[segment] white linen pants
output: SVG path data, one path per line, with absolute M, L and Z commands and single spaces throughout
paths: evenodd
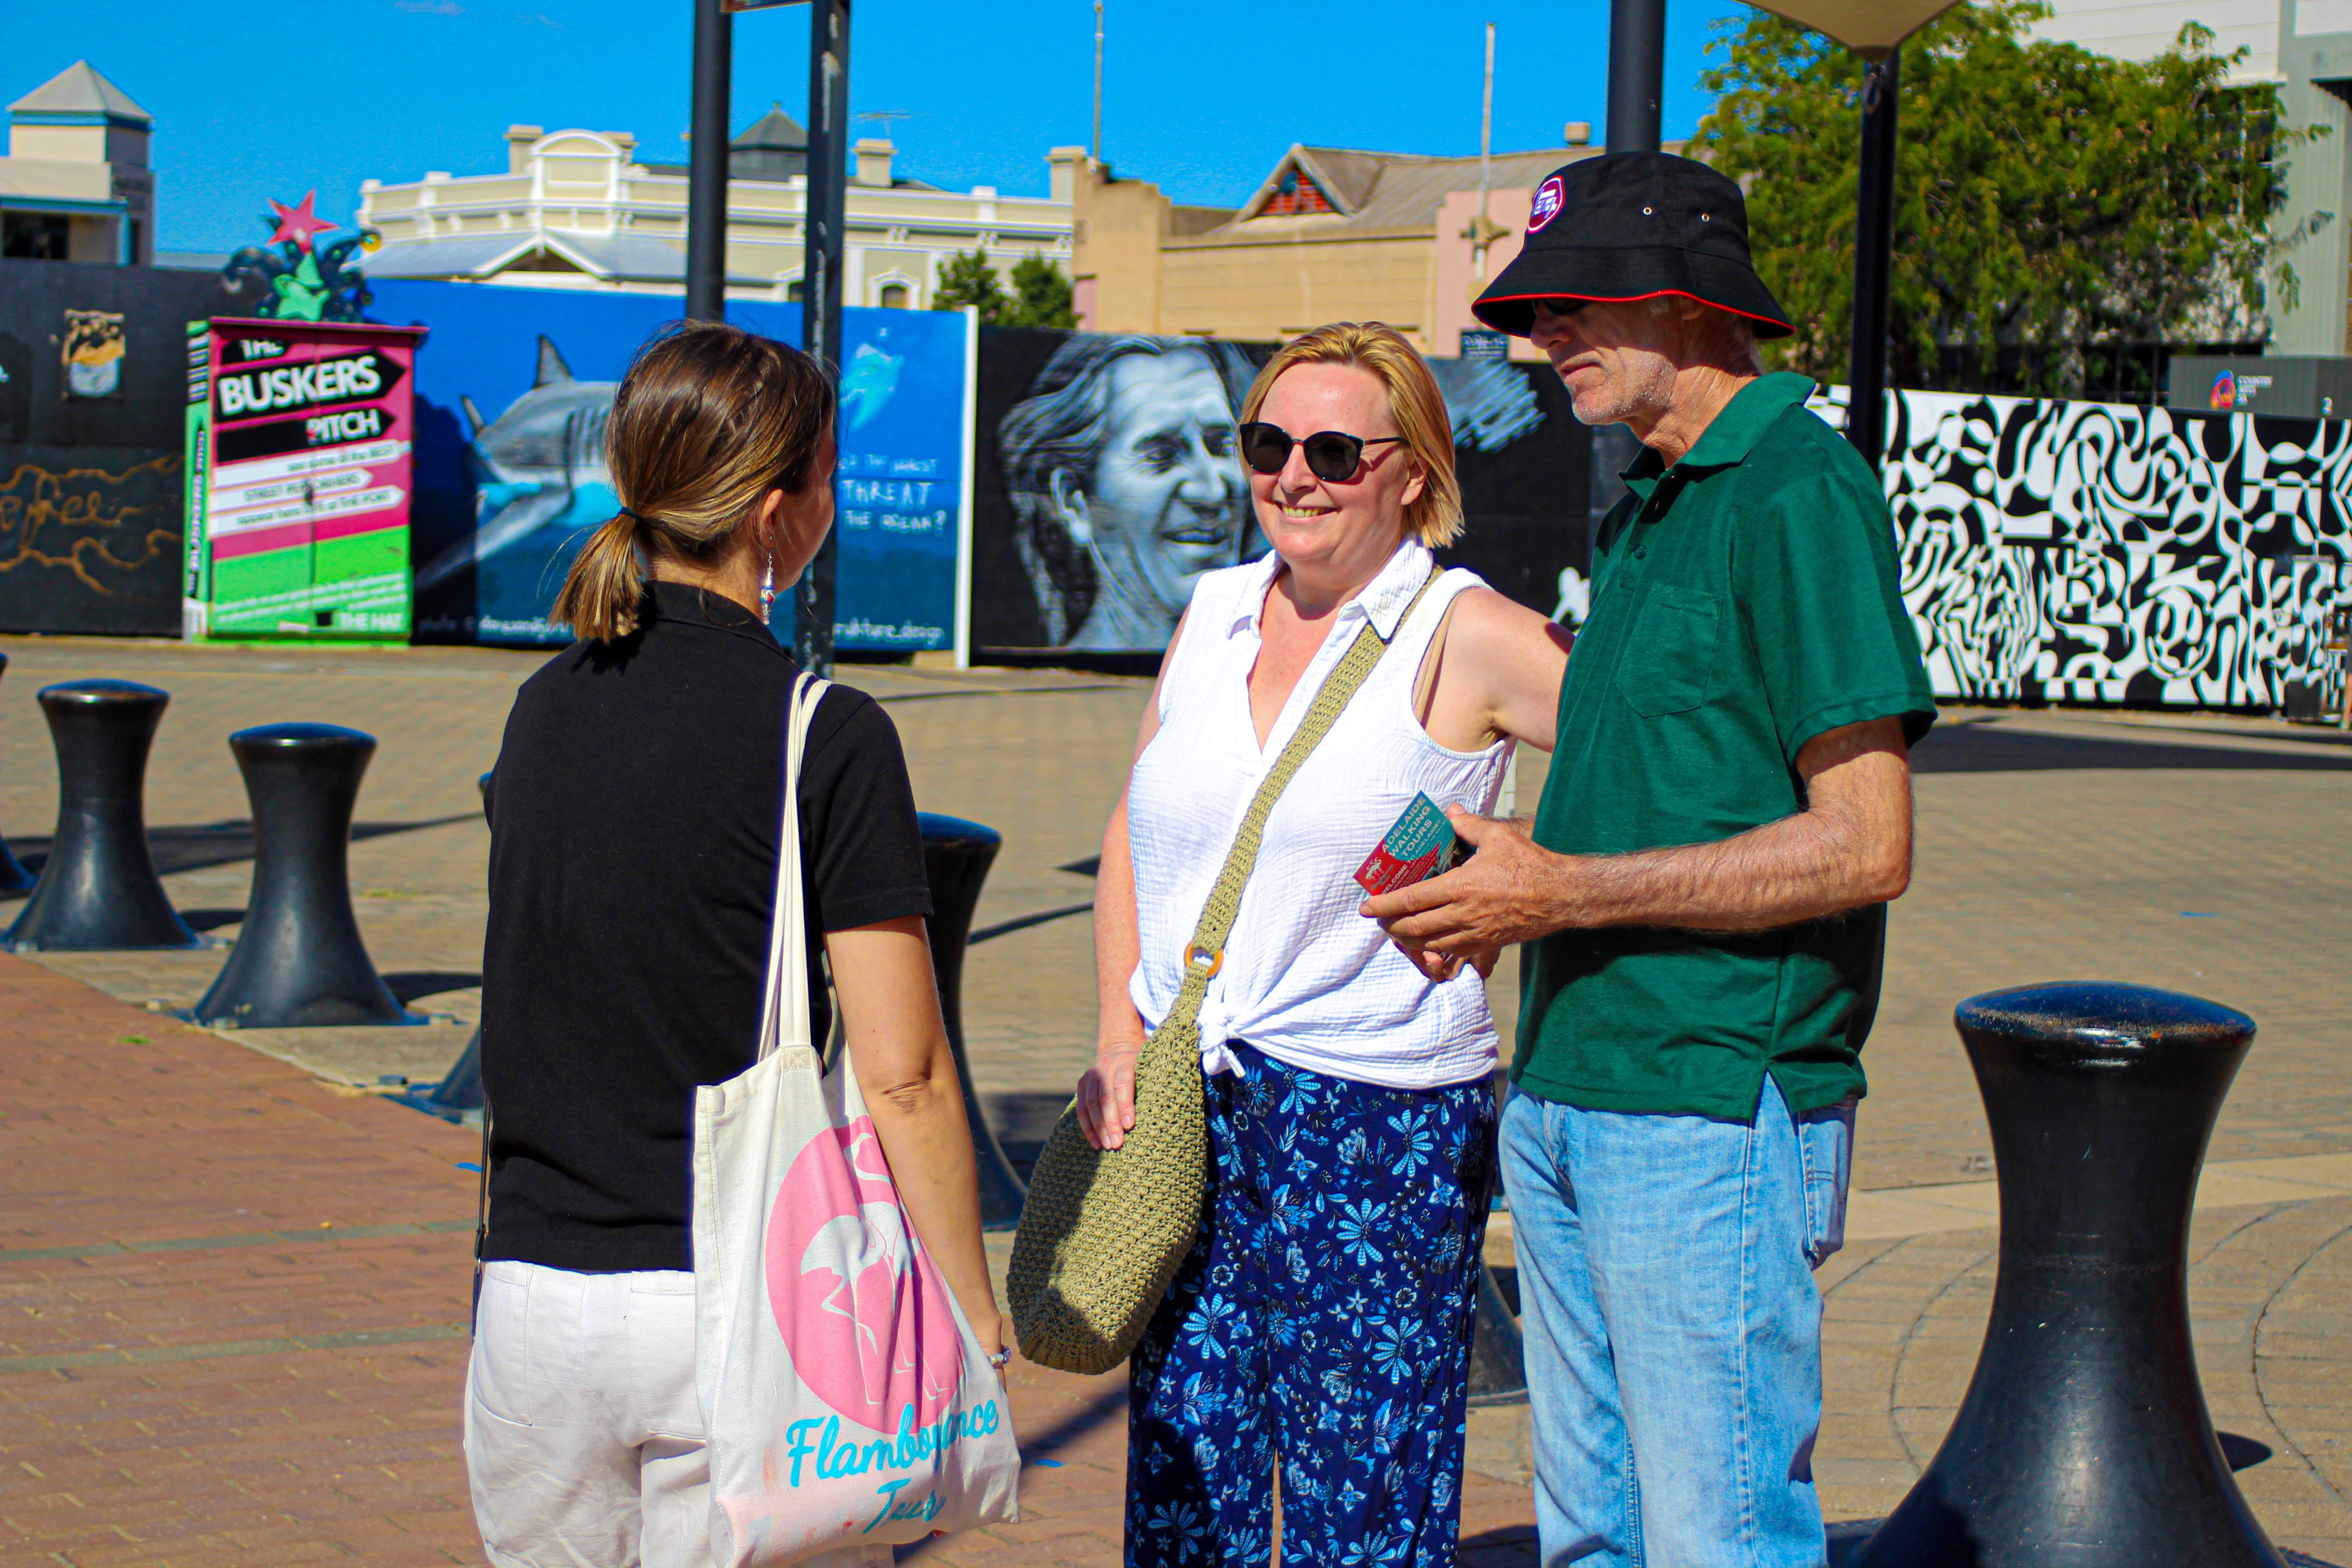
M 676 1270 L 585 1275 L 513 1260 L 487 1264 L 467 1377 L 464 1427 L 469 1481 L 479 1531 L 495 1568 L 711 1568 L 709 1459 L 695 1384 L 694 1276 Z M 860 1545 L 803 1560 L 813 1568 L 887 1568 L 889 1547 Z

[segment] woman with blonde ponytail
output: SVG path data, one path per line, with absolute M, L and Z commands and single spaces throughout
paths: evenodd
M 485 1262 L 465 1410 L 468 1472 L 483 1542 L 499 1568 L 555 1568 L 585 1563 L 686 1568 L 708 1564 L 709 1465 L 696 1390 L 689 1161 L 694 1090 L 745 1070 L 756 1056 L 777 861 L 785 717 L 797 669 L 766 625 L 769 597 L 798 577 L 833 524 L 834 391 L 819 364 L 795 350 L 715 322 L 670 330 L 640 352 L 618 390 L 605 438 L 622 511 L 595 531 L 573 562 L 553 612 L 580 637 L 520 687 L 495 770 L 482 1033 L 485 1087 L 494 1112 Z M 982 1247 L 970 1137 L 934 989 L 924 921 L 930 909 L 910 787 L 892 722 L 867 696 L 835 684 L 814 710 L 796 793 L 812 963 L 829 961 L 850 1056 L 906 1209 L 986 1350 L 999 1352 L 1002 1331 Z M 848 1547 L 809 1563 L 887 1564 L 889 1548 Z M 821 990 L 812 998 L 812 1038 L 824 1038 L 832 1012 Z

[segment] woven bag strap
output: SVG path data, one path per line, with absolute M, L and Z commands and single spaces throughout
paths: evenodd
M 1223 946 L 1237 918 L 1243 893 L 1262 842 L 1264 829 L 1274 805 L 1385 653 L 1389 645 L 1369 620 L 1351 647 L 1322 683 L 1312 706 L 1255 795 L 1202 913 L 1187 952 L 1180 991 L 1158 1033 L 1193 1028 L 1210 981 L 1222 966 Z M 1444 570 L 1434 565 L 1396 624 L 1401 629 Z

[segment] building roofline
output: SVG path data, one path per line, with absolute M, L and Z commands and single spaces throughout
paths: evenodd
M 68 124 L 110 123 L 131 129 L 148 129 L 154 118 L 84 59 L 79 59 L 9 106 L 12 120 L 18 124 Z M 68 120 L 31 118 L 60 115 L 96 117 Z

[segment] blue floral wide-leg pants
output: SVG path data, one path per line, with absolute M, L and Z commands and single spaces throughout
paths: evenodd
M 1271 1548 L 1274 1469 L 1279 1463 L 1284 1563 L 1331 1568 L 1446 1568 L 1454 1562 L 1475 1287 L 1495 1170 L 1495 1093 L 1486 1079 L 1430 1091 L 1397 1090 L 1300 1071 L 1235 1042 L 1240 1070 L 1206 1080 L 1213 1184 L 1202 1233 L 1131 1361 L 1126 1561 L 1130 1568 L 1265 1568 Z

